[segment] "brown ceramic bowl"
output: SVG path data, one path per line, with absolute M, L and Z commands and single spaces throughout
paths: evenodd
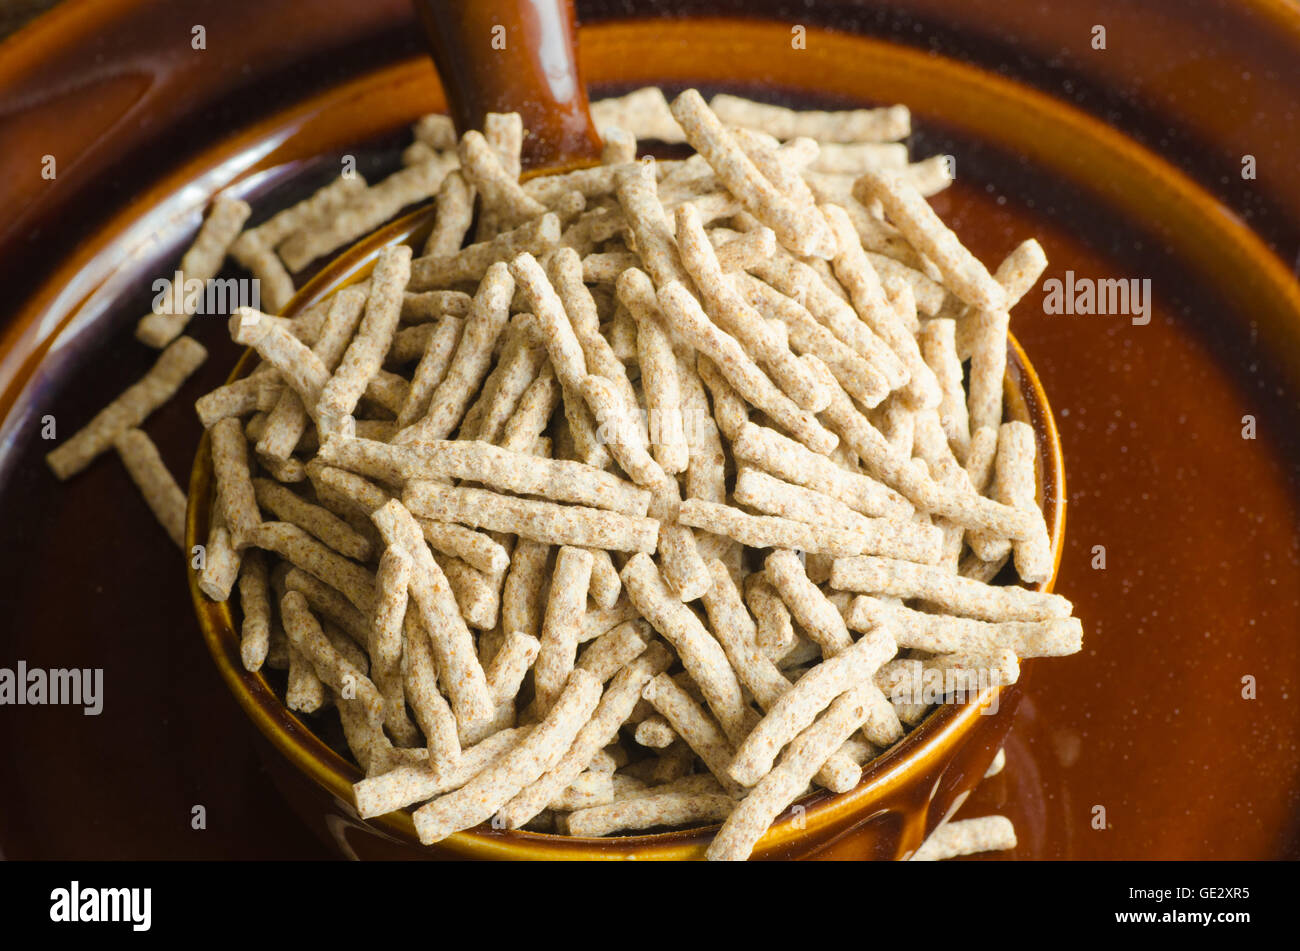
M 276 753 L 267 762 L 284 794 L 318 827 L 322 823 L 343 853 L 352 857 L 445 857 L 505 859 L 608 858 L 688 859 L 702 856 L 715 827 L 598 839 L 478 829 L 458 834 L 431 848 L 418 844 L 409 809 L 365 822 L 355 812 L 350 786 L 363 775 L 347 755 L 318 736 L 312 724 L 289 711 L 263 673 L 249 674 L 240 663 L 238 627 L 229 603 L 212 602 L 198 590 L 196 571 L 189 569 L 189 583 L 201 629 L 224 680 Z M 977 702 L 943 705 L 888 752 L 866 766 L 859 787 L 842 795 L 814 793 L 786 811 L 754 849 L 756 858 L 794 858 L 810 856 L 851 832 L 864 854 L 883 859 L 904 858 L 920 844 L 927 832 L 955 810 L 979 782 L 1008 729 L 1019 695 L 1019 687 L 987 689 Z M 1064 533 L 1064 466 L 1058 434 L 1043 387 L 1014 339 L 1008 351 L 1007 412 L 1034 425 L 1040 458 L 1040 493 L 1058 566 Z M 300 291 L 284 312 L 288 317 L 368 273 L 379 248 L 398 241 L 419 247 L 433 220 L 425 209 L 395 221 L 333 260 Z M 201 543 L 207 534 L 211 495 L 211 470 L 205 437 L 199 448 L 191 478 L 187 546 Z M 232 375 L 242 375 L 252 364 L 246 355 Z M 656 78 L 663 84 L 679 83 L 681 78 L 666 74 Z M 768 29 L 756 26 L 753 41 L 761 42 Z M 1038 588 L 1050 591 L 1054 576 Z

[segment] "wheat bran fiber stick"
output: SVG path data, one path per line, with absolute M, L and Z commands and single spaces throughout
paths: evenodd
M 184 525 L 186 509 L 186 498 L 163 462 L 157 448 L 145 433 L 138 429 L 128 429 L 116 438 L 113 444 L 129 475 L 140 491 L 142 497 L 159 522 L 178 547 L 184 548 Z
M 642 694 L 667 721 L 682 740 L 702 761 L 728 794 L 738 796 L 744 791 L 728 774 L 727 767 L 734 755 L 734 747 L 716 721 L 705 709 L 668 675 L 661 673 L 652 679 L 645 687 Z
M 383 699 L 385 726 L 396 741 L 403 746 L 413 746 L 417 739 L 416 729 L 406 715 L 405 696 L 401 671 L 401 658 L 403 651 L 403 623 L 407 609 L 411 562 L 404 550 L 390 546 L 381 555 L 376 576 L 375 610 L 368 626 L 368 653 L 372 667 L 372 677 Z
M 601 695 L 601 686 L 588 672 L 575 669 L 570 674 L 565 687 L 548 715 L 524 740 L 458 790 L 443 796 L 420 808 L 414 815 L 416 829 L 422 843 L 432 844 L 461 829 L 469 828 L 488 819 L 509 800 L 543 775 L 559 761 L 584 723 L 590 719 Z
M 399 666 L 405 697 L 425 738 L 425 766 L 434 777 L 449 777 L 457 772 L 464 760 L 461 747 L 457 722 L 451 707 L 438 688 L 438 675 L 431 638 L 418 613 L 408 609 L 403 624 L 402 653 Z
M 981 852 L 1008 850 L 1016 848 L 1017 840 L 1012 822 L 1004 817 L 994 815 L 974 819 L 945 822 L 935 829 L 911 857 L 911 861 L 939 861 Z
M 992 623 L 965 618 L 925 613 L 864 595 L 854 597 L 845 622 L 854 630 L 864 631 L 886 622 L 895 635 L 900 647 L 917 649 L 937 654 L 955 653 L 986 654 L 1008 646 L 1021 658 L 1068 655 L 1080 649 L 1082 634 L 1081 622 L 1076 618 L 1055 618 L 1041 621 Z
M 542 624 L 541 647 L 534 670 L 537 713 L 542 717 L 550 710 L 574 665 L 590 580 L 592 559 L 590 552 L 580 548 L 562 546 L 557 553 L 546 610 Z

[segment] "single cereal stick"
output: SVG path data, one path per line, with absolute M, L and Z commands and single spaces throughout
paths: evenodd
M 673 117 L 663 93 L 658 87 L 650 86 L 636 90 L 621 97 L 602 99 L 591 103 L 592 120 L 603 138 L 606 128 L 616 127 L 633 135 L 638 139 L 654 139 L 671 145 L 685 141 L 681 129 Z
M 982 852 L 1014 849 L 1017 844 L 1014 828 L 1010 820 L 1002 816 L 993 815 L 979 818 L 945 822 L 937 827 L 913 854 L 910 861 L 939 861 Z
M 401 320 L 405 323 L 421 324 L 438 321 L 447 316 L 463 318 L 468 315 L 472 304 L 472 297 L 467 293 L 460 291 L 438 290 L 419 292 L 408 291 L 403 293 Z
M 719 502 L 725 501 L 727 492 L 726 479 L 727 459 L 723 449 L 719 431 L 702 379 L 687 355 L 679 354 L 676 359 L 676 373 L 681 395 L 681 415 L 685 428 L 690 460 L 686 473 L 685 492 L 687 497 Z
M 602 165 L 617 165 L 635 161 L 636 157 L 637 145 L 635 136 L 628 132 L 615 126 L 609 126 L 600 131 L 603 141 L 601 159 Z
M 271 313 L 279 314 L 293 297 L 295 290 L 293 279 L 272 247 L 259 238 L 254 230 L 246 231 L 230 246 L 229 252 L 254 278 L 258 292 L 257 303 Z
M 982 310 L 997 312 L 1005 309 L 1006 295 L 1003 289 L 942 221 L 912 184 L 902 175 L 884 170 L 867 170 L 854 185 L 854 196 L 865 204 L 878 200 L 893 223 L 913 247 L 934 263 L 943 274 L 946 287 L 968 304 Z
M 660 792 L 652 790 L 650 795 L 573 811 L 566 819 L 567 835 L 575 837 L 603 837 L 618 832 L 664 827 L 676 828 L 720 821 L 726 818 L 736 806 L 736 800 L 723 793 Z
M 832 588 L 906 599 L 921 598 L 949 613 L 989 621 L 1035 621 L 1069 617 L 1073 613 L 1070 602 L 1059 595 L 1013 587 L 995 587 L 973 579 L 952 575 L 942 568 L 871 556 L 838 559 L 834 562 L 830 583 Z
M 683 424 L 680 383 L 677 362 L 668 333 L 662 324 L 649 280 L 641 271 L 629 271 L 630 278 L 620 280 L 617 285 L 619 298 L 636 323 L 636 343 L 642 381 L 650 420 L 649 433 L 655 460 L 664 472 L 671 475 L 686 471 L 690 462 L 689 449 Z
M 474 488 L 445 486 L 434 482 L 414 481 L 408 484 L 403 496 L 415 513 L 440 521 L 453 521 L 479 528 L 517 534 L 545 543 L 626 551 L 652 551 L 656 548 L 659 522 L 653 519 L 634 517 L 588 507 L 563 505 L 531 499 L 516 498 Z
M 1032 426 L 1021 422 L 1007 422 L 999 428 L 996 462 L 995 495 L 998 501 L 1011 506 L 1033 519 L 1035 530 L 1029 538 L 1016 541 L 1014 545 L 1015 566 L 1021 578 L 1031 584 L 1045 581 L 1051 576 L 1054 565 L 1053 552 L 1044 517 L 1037 501 L 1035 468 L 1036 443 Z
M 910 403 L 919 408 L 937 406 L 942 395 L 935 374 L 923 359 L 912 331 L 903 321 L 886 296 L 883 286 L 843 208 L 836 205 L 824 205 L 822 211 L 836 238 L 838 249 L 833 262 L 836 276 L 848 291 L 855 310 L 860 318 L 886 343 L 907 369 L 909 377 L 905 390 Z M 910 288 L 903 286 L 910 295 Z
M 737 460 L 749 463 L 785 480 L 828 495 L 860 513 L 875 517 L 910 514 L 911 506 L 898 494 L 870 477 L 843 469 L 826 457 L 818 454 L 768 428 L 746 423 L 732 442 L 732 451 Z
M 127 429 L 112 442 L 132 480 L 138 487 L 147 505 L 178 547 L 184 548 L 185 518 L 187 502 L 185 496 L 165 466 L 155 445 L 144 432 L 138 429 Z
M 746 610 L 739 591 L 723 563 L 716 558 L 708 564 L 714 586 L 703 597 L 711 628 L 726 654 L 742 685 L 749 690 L 760 707 L 767 710 L 790 687 L 790 683 L 757 644 L 757 626 Z
M 405 427 L 394 438 L 394 442 L 403 444 L 423 439 L 446 439 L 460 422 L 473 396 L 488 373 L 494 345 L 508 322 L 510 301 L 514 292 L 515 284 L 506 265 L 499 263 L 489 267 L 476 293 L 451 365 L 430 399 L 428 413 L 420 420 Z
M 622 589 L 617 567 L 614 564 L 609 552 L 602 549 L 589 549 L 592 559 L 592 568 L 589 593 L 593 602 L 600 608 L 611 608 L 617 602 Z
M 434 560 L 445 576 L 463 618 L 469 626 L 484 631 L 489 631 L 496 626 L 499 616 L 499 593 L 494 580 L 459 559 L 435 553 Z
M 776 660 L 787 655 L 796 643 L 796 636 L 789 610 L 763 573 L 757 572 L 745 578 L 744 591 L 745 601 L 756 622 L 756 645 L 769 659 Z
M 651 678 L 666 669 L 671 662 L 671 654 L 661 645 L 656 644 L 618 672 L 605 690 L 589 721 L 583 725 L 564 754 L 545 774 L 522 790 L 503 806 L 497 815 L 506 828 L 519 828 L 535 816 L 577 778 L 601 749 L 616 738 L 621 725 L 626 722 L 642 691 Z
M 283 486 L 268 479 L 258 478 L 252 480 L 257 504 L 279 520 L 293 524 L 308 532 L 342 555 L 363 562 L 369 559 L 371 548 L 369 540 L 355 531 L 344 521 L 326 509 L 310 503 Z
M 753 216 L 773 230 L 781 244 L 800 256 L 808 255 L 825 246 L 826 226 L 822 220 L 781 192 L 762 174 L 695 89 L 682 92 L 673 102 L 671 109 L 692 147 L 707 160 L 719 179 Z
M 484 672 L 478 660 L 473 641 L 446 577 L 429 550 L 414 519 L 400 502 L 393 500 L 370 515 L 388 545 L 402 547 L 413 561 L 409 586 L 432 644 L 433 653 L 443 688 L 447 692 L 463 741 L 472 736 L 492 715 L 494 705 L 487 688 Z
M 252 545 L 277 555 L 340 592 L 365 616 L 370 616 L 374 607 L 374 585 L 372 576 L 367 569 L 345 558 L 322 544 L 298 527 L 282 522 L 263 522 L 254 533 Z
M 569 673 L 573 669 L 591 574 L 592 555 L 587 550 L 563 545 L 557 553 L 546 610 L 542 624 L 541 648 L 534 670 L 537 712 L 540 718 L 548 712 L 561 691 Z
M 983 426 L 972 430 L 970 444 L 965 464 L 967 476 L 973 490 L 977 493 L 984 493 L 988 489 L 993 470 L 996 453 L 997 437 L 997 426 Z
M 295 647 L 291 645 L 288 648 L 288 674 L 285 698 L 286 707 L 290 710 L 309 714 L 314 713 L 324 706 L 326 699 L 325 686 L 315 672 L 309 660 Z M 369 757 L 358 754 L 357 759 L 364 769 L 368 769 Z M 353 745 L 349 740 L 349 747 Z
M 256 373 L 216 388 L 198 399 L 195 403 L 196 414 L 204 428 L 209 428 L 220 419 L 228 417 L 240 417 L 257 412 L 270 412 L 277 404 L 285 388 L 278 371 L 271 369 L 265 373 Z M 193 339 L 186 337 L 181 342 Z
M 408 609 L 404 617 L 399 668 L 405 697 L 425 738 L 426 764 L 433 777 L 449 777 L 458 771 L 468 756 L 462 754 L 456 719 L 451 707 L 438 688 L 433 643 L 427 629 L 417 613 Z
M 963 462 L 969 457 L 971 430 L 963 385 L 963 372 L 956 348 L 955 335 L 956 323 L 947 319 L 933 319 L 921 330 L 920 339 L 922 355 L 935 374 L 941 393 L 939 412 L 942 425 L 954 455 L 959 462 Z
M 1046 253 L 1037 241 L 1030 239 L 1014 249 L 1000 265 L 993 276 L 1006 293 L 1007 308 L 999 311 L 974 311 L 962 322 L 971 325 L 969 407 L 972 430 L 997 426 L 1002 420 L 1002 404 L 1007 352 L 1007 335 L 1010 321 L 1009 310 L 1037 281 L 1047 265 Z
M 647 436 L 634 411 L 622 398 L 612 383 L 603 377 L 588 375 L 580 382 L 579 391 L 598 426 L 595 434 L 608 448 L 615 460 L 635 483 L 659 491 L 670 479 L 649 453 Z
M 578 657 L 577 666 L 590 672 L 603 683 L 615 674 L 618 670 L 641 654 L 654 636 L 650 625 L 642 619 L 636 619 L 620 624 L 596 638 Z
M 101 453 L 112 447 L 115 439 L 125 431 L 138 426 L 156 409 L 171 398 L 184 382 L 206 358 L 206 350 L 191 338 L 183 338 L 167 347 L 147 374 L 126 390 L 102 410 L 83 428 L 46 456 L 47 463 L 59 479 L 66 480 L 83 469 Z
M 245 242 L 258 243 L 268 248 L 274 248 L 303 226 L 323 222 L 350 203 L 366 189 L 366 180 L 358 174 L 342 174 L 316 191 L 311 196 L 277 213 L 261 224 L 244 232 L 231 248 L 231 254 L 243 263 L 241 251 Z
M 945 433 L 937 409 L 928 409 L 915 414 L 913 433 L 913 450 L 918 460 L 924 462 L 931 476 L 936 482 L 964 494 L 974 494 L 965 471 L 957 461 Z M 935 527 L 942 531 L 941 557 L 934 563 L 943 565 L 955 572 L 958 566 L 965 536 L 964 526 L 950 519 L 936 516 L 933 520 Z
M 637 555 L 630 559 L 622 571 L 623 583 L 633 604 L 652 625 L 677 651 L 686 669 L 699 686 L 710 708 L 717 717 L 728 737 L 735 741 L 744 736 L 749 710 L 743 699 L 739 683 L 722 648 L 691 610 L 671 595 L 660 573 L 648 555 Z
M 214 479 L 224 521 L 229 530 L 232 543 L 238 551 L 250 545 L 253 534 L 262 522 L 249 473 L 246 443 L 238 419 L 226 418 L 215 424 L 209 431 Z
M 448 257 L 455 254 L 461 247 L 472 223 L 474 192 L 460 171 L 453 171 L 446 176 L 438 191 L 435 204 L 435 222 L 423 250 L 423 256 Z
M 299 395 L 305 405 L 314 408 L 320 392 L 329 377 L 329 372 L 321 360 L 294 332 L 290 321 L 272 316 L 247 307 L 239 307 L 229 321 L 230 336 L 234 342 L 254 348 L 267 364 L 271 365 Z
M 367 293 L 352 286 L 341 290 L 333 296 L 324 321 L 312 349 L 325 371 L 330 374 L 336 369 L 364 311 Z M 287 460 L 303 436 L 308 415 L 301 396 L 290 387 L 286 387 L 282 392 L 257 443 L 258 456 L 281 460 Z
M 203 561 L 198 583 L 200 589 L 213 601 L 226 601 L 240 571 L 241 556 L 232 543 L 228 527 L 222 514 L 219 494 L 211 511 L 209 534 L 203 552 Z
M 775 385 L 749 357 L 737 341 L 714 325 L 705 314 L 697 301 L 682 284 L 674 282 L 663 287 L 658 293 L 658 302 L 666 321 L 673 331 L 714 362 L 724 377 L 748 402 L 768 415 L 778 425 L 815 452 L 830 452 L 838 440 L 819 423 L 814 415 L 802 409 Z
M 353 788 L 359 815 L 363 818 L 373 818 L 434 797 L 462 786 L 516 745 L 532 731 L 532 726 L 505 729 L 462 751 L 453 768 L 439 770 L 426 762 L 398 766 L 385 774 L 369 777 L 355 784 Z
M 652 749 L 666 749 L 678 738 L 665 718 L 658 714 L 653 714 L 637 724 L 634 733 L 634 739 L 639 745 Z
M 474 481 L 501 491 L 530 495 L 637 516 L 646 514 L 651 493 L 613 474 L 577 462 L 539 458 L 530 454 L 513 452 L 483 442 L 467 440 L 425 440 L 401 445 L 335 436 L 328 438 L 317 456 L 326 463 L 396 485 L 414 481 L 458 479 Z
M 682 264 L 672 236 L 672 228 L 657 195 L 654 163 L 645 162 L 627 166 L 619 171 L 617 190 L 618 199 L 635 241 L 641 265 L 659 288 L 674 281 L 689 283 L 689 277 Z
M 741 430 L 749 421 L 749 407 L 718 369 L 716 364 L 702 353 L 697 359 L 696 365 L 701 379 L 712 395 L 713 403 L 712 412 L 718 428 L 729 442 L 734 442 Z M 725 499 L 716 499 L 712 501 L 725 501 Z
M 368 188 L 321 226 L 310 225 L 299 229 L 280 246 L 280 255 L 291 271 L 298 271 L 317 258 L 346 245 L 372 230 L 393 216 L 404 207 L 435 195 L 448 174 L 457 167 L 456 156 L 446 153 L 438 153 L 431 159 L 406 167 Z
M 482 198 L 484 209 L 494 214 L 502 224 L 508 226 L 544 215 L 547 211 L 546 207 L 526 194 L 517 181 L 517 175 L 513 176 L 504 168 L 499 158 L 481 133 L 471 130 L 464 135 L 457 146 L 463 173 Z
M 728 817 L 707 851 L 707 859 L 739 861 L 747 858 L 760 838 L 780 812 L 799 796 L 825 762 L 871 717 L 880 690 L 868 681 L 850 687 L 842 692 L 818 719 L 795 737 L 779 763 L 759 779 L 755 787 Z M 793 689 L 786 697 L 794 696 Z
M 1078 618 L 1054 618 L 1041 621 L 992 623 L 970 619 L 925 613 L 868 596 L 854 597 L 845 621 L 853 630 L 866 631 L 881 623 L 888 623 L 901 647 L 917 649 L 937 654 L 959 653 L 990 654 L 1003 648 L 1011 648 L 1019 658 L 1069 655 L 1081 649 L 1082 627 Z
M 559 242 L 561 233 L 560 220 L 553 212 L 528 221 L 514 229 L 502 232 L 490 239 L 472 244 L 447 257 L 424 257 L 413 260 L 410 285 L 412 291 L 421 291 L 457 283 L 481 280 L 489 267 L 496 263 L 508 262 L 521 252 L 542 255 L 556 247 Z
M 545 600 L 543 588 L 550 551 L 550 545 L 521 538 L 517 542 L 505 580 L 501 602 L 501 613 L 503 628 L 508 633 L 522 633 L 535 638 L 539 635 Z
M 877 368 L 815 319 L 805 307 L 766 283 L 748 274 L 734 275 L 733 282 L 746 301 L 763 315 L 779 319 L 786 327 L 790 348 L 801 354 L 813 356 L 824 363 L 841 385 L 860 402 L 869 407 L 877 405 L 889 393 L 889 383 Z
M 561 759 L 581 728 L 591 717 L 600 697 L 601 686 L 588 672 L 575 669 L 570 674 L 565 688 L 546 717 L 523 741 L 477 775 L 459 790 L 443 796 L 417 810 L 413 817 L 422 844 L 432 844 L 459 830 L 471 827 L 485 821 L 522 790 L 535 782 Z
M 369 626 L 368 651 L 372 666 L 373 679 L 383 698 L 385 726 L 396 741 L 403 746 L 413 746 L 417 738 L 415 728 L 406 715 L 406 702 L 401 671 L 401 659 L 403 651 L 403 623 L 407 609 L 411 561 L 402 548 L 388 546 L 381 556 L 376 577 L 375 609 Z
M 180 289 L 172 286 L 166 296 L 167 305 L 160 311 L 147 314 L 137 323 L 136 336 L 141 342 L 159 349 L 167 346 L 180 336 L 191 318 L 189 308 L 183 306 L 181 312 L 174 312 L 172 299 L 190 296 L 182 290 L 195 280 L 204 286 L 219 273 L 227 253 L 252 211 L 247 202 L 224 195 L 217 196 L 193 243 L 182 258 L 178 271 Z
M 448 115 L 432 113 L 422 116 L 412 127 L 412 132 L 416 140 L 424 143 L 434 150 L 439 151 L 453 149 L 458 141 L 453 121 Z
M 759 469 L 744 465 L 738 471 L 733 497 L 735 502 L 761 512 L 817 526 L 831 526 L 865 533 L 892 531 L 913 539 L 916 544 L 928 546 L 932 534 L 916 523 L 899 519 L 873 519 L 862 515 L 829 495 L 776 478 Z
M 645 687 L 642 694 L 667 721 L 675 732 L 706 766 L 728 794 L 740 796 L 744 790 L 727 774 L 727 767 L 734 756 L 734 747 L 713 717 L 667 674 L 659 673 Z
M 266 660 L 270 643 L 271 623 L 271 608 L 268 572 L 265 558 L 260 551 L 251 550 L 245 553 L 241 561 L 238 581 L 242 614 L 240 655 L 245 669 L 251 672 L 258 672 Z
M 403 244 L 382 249 L 374 266 L 371 279 L 371 287 L 363 318 L 337 369 L 321 392 L 317 410 L 319 424 L 324 432 L 335 432 L 352 412 L 370 380 L 374 377 L 391 345 L 399 320 L 403 292 L 410 275 L 411 249 Z
M 894 142 L 906 138 L 911 132 L 909 110 L 901 105 L 871 109 L 859 109 L 828 112 L 790 109 L 758 102 L 727 94 L 717 94 L 709 103 L 721 121 L 729 125 L 759 130 L 783 141 L 805 136 L 821 143 L 861 143 Z
M 824 409 L 829 399 L 814 373 L 791 352 L 777 325 L 768 323 L 746 302 L 721 266 L 693 205 L 686 203 L 678 207 L 676 214 L 676 239 L 683 263 L 702 295 L 708 316 L 732 336 L 769 371 L 775 383 L 802 409 L 814 412 Z
M 565 812 L 596 807 L 613 801 L 614 794 L 612 777 L 607 772 L 588 770 L 583 772 L 567 787 L 551 800 L 546 807 L 546 811 Z M 538 823 L 547 815 L 545 811 L 536 817 L 530 829 L 540 831 L 541 827 Z
M 323 683 L 343 693 L 353 693 L 363 708 L 367 719 L 376 722 L 382 721 L 384 709 L 383 699 L 373 682 L 332 645 L 311 613 L 303 594 L 289 590 L 281 600 L 281 614 L 286 632 L 294 648 L 310 662 L 317 675 Z
M 809 578 L 798 556 L 793 551 L 779 550 L 771 553 L 766 560 L 765 569 L 768 580 L 777 591 L 793 617 L 801 626 L 809 637 L 820 646 L 824 657 L 830 658 L 846 650 L 853 643 L 841 614 L 825 595 Z
M 538 639 L 516 631 L 506 635 L 501 647 L 495 654 L 486 670 L 487 683 L 494 700 L 498 704 L 514 700 L 527 673 L 537 658 L 541 646 Z
M 750 548 L 783 548 L 842 557 L 858 554 L 877 553 L 929 563 L 938 561 L 942 538 L 935 529 L 917 524 L 879 520 L 869 527 L 851 528 L 835 525 L 814 525 L 777 516 L 752 515 L 732 506 L 692 499 L 683 503 L 678 515 L 679 523 L 731 538 Z
M 445 378 L 461 339 L 465 324 L 462 319 L 449 315 L 441 318 L 428 338 L 403 402 L 396 415 L 397 426 L 404 429 L 427 415 L 433 395 Z
M 580 641 L 584 643 L 597 638 L 625 623 L 640 619 L 640 613 L 628 598 L 621 598 L 612 609 L 603 609 L 589 610 L 583 620 L 583 628 Z

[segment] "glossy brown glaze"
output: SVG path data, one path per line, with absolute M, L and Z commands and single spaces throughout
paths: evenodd
M 458 130 L 480 129 L 487 113 L 520 112 L 526 132 L 523 157 L 525 169 L 537 172 L 558 170 L 593 163 L 599 157 L 601 144 L 588 111 L 587 90 L 578 68 L 573 0 L 506 0 L 490 3 L 466 3 L 455 0 L 414 0 Z
M 1144 3 L 1105 62 L 1091 57 L 1072 25 L 1087 13 L 1030 3 L 925 4 L 933 15 L 916 35 L 907 16 L 922 4 L 900 0 L 887 22 L 870 17 L 862 26 L 913 44 L 971 38 L 960 52 L 1056 90 L 1035 57 L 1065 56 L 1126 107 L 1105 127 L 1059 123 L 1065 111 L 1011 98 L 936 59 L 812 31 L 810 49 L 791 56 L 788 23 L 761 28 L 717 22 L 595 26 L 584 34 L 584 66 L 603 92 L 647 80 L 720 84 L 777 97 L 820 88 L 824 103 L 903 98 L 917 113 L 917 150 L 956 153 L 960 180 L 936 205 L 980 254 L 992 262 L 1030 233 L 1040 236 L 1052 261 L 1050 274 L 1152 277 L 1155 313 L 1145 328 L 1111 318 L 1048 317 L 1035 291 L 1015 313 L 1014 328 L 1044 376 L 1062 428 L 1070 479 L 1070 535 L 1058 587 L 1074 599 L 1088 631 L 1082 655 L 1028 665 L 1003 774 L 982 784 L 966 810 L 1009 814 L 1021 841 L 1009 858 L 1298 858 L 1295 792 L 1300 786 L 1300 730 L 1296 716 L 1300 574 L 1297 553 L 1298 311 L 1267 248 L 1238 241 L 1248 221 L 1275 235 L 1300 233 L 1286 159 L 1300 147 L 1293 127 L 1269 118 L 1300 63 L 1293 28 L 1270 4 Z M 224 82 L 243 140 L 219 151 L 214 120 L 189 147 L 198 158 L 162 183 L 156 166 L 108 161 L 127 133 L 150 140 L 106 87 L 79 80 L 83 106 L 104 121 L 100 137 L 86 135 L 79 170 L 134 200 L 99 227 L 112 202 L 90 203 L 89 244 L 73 250 L 66 238 L 67 209 L 20 175 L 24 159 L 45 140 L 30 125 L 48 119 L 51 135 L 76 135 L 81 123 L 42 110 L 40 90 L 96 59 L 91 39 L 28 48 L 25 59 L 0 56 L 0 117 L 23 116 L 23 136 L 0 123 L 0 155 L 18 171 L 0 182 L 3 196 L 25 195 L 17 243 L 5 243 L 3 264 L 22 287 L 58 267 L 57 282 L 9 316 L 0 371 L 0 504 L 6 601 L 0 621 L 0 662 L 106 667 L 106 711 L 96 719 L 69 708 L 0 708 L 0 755 L 9 766 L 0 817 L 0 847 L 11 857 L 322 857 L 333 853 L 307 834 L 259 764 L 246 720 L 216 675 L 194 627 L 180 562 L 112 459 L 101 460 L 70 486 L 58 486 L 43 467 L 37 421 L 47 412 L 74 429 L 150 364 L 126 328 L 148 304 L 147 284 L 194 229 L 204 196 L 233 177 L 275 168 L 254 190 L 276 204 L 308 192 L 324 170 L 302 159 L 349 150 L 438 104 L 429 66 L 381 71 L 313 106 L 255 129 L 245 124 L 261 105 L 221 70 L 187 74 L 155 28 L 164 4 L 120 3 L 113 10 L 142 9 L 139 20 L 96 25 L 132 38 L 130 64 L 158 64 L 144 109 L 166 127 L 168 92 L 182 100 Z M 215 323 L 195 331 L 213 353 L 208 367 L 146 425 L 175 473 L 185 473 L 198 433 L 187 402 L 220 381 L 237 354 Z M 1139 111 L 1139 137 L 1211 143 L 1168 158 L 1219 192 L 1212 156 L 1260 155 L 1261 182 L 1223 186 L 1224 206 L 1142 152 L 1111 146 Z M 320 4 L 333 35 L 367 35 L 366 19 L 405 4 Z M 1196 35 L 1201 65 L 1173 81 L 1189 43 L 1164 43 L 1159 23 L 1213 24 Z M 304 5 L 227 3 L 209 25 L 247 23 L 253 7 L 293 23 Z M 273 43 L 286 66 L 314 43 L 282 26 Z M 257 81 L 268 97 L 323 81 L 312 74 Z M 824 857 L 861 857 L 850 834 L 825 847 Z M 83 317 L 48 348 L 51 329 L 83 303 Z M 208 831 L 190 828 L 192 805 L 208 807 Z M 1258 419 L 1259 439 L 1241 441 L 1242 416 Z M 1258 678 L 1258 699 L 1241 698 L 1244 675 Z M 1106 806 L 1110 829 L 1093 829 L 1094 806 Z M 57 183 L 62 195 L 85 196 L 72 176 Z M 104 50 L 106 78 L 128 69 Z M 1093 569 L 1095 545 L 1107 546 L 1107 569 Z M 1079 105 L 1105 115 L 1111 106 L 1092 98 Z M 1097 4 L 1110 19 L 1123 4 Z M 1009 56 L 993 34 L 1025 54 Z

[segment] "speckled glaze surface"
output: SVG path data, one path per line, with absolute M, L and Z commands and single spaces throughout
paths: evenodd
M 935 205 L 980 255 L 994 261 L 1025 236 L 1038 235 L 1051 259 L 1048 276 L 1151 278 L 1152 321 L 1046 315 L 1037 289 L 1018 307 L 1012 326 L 1046 384 L 1060 427 L 1069 477 L 1070 528 L 1057 586 L 1074 600 L 1087 632 L 1084 652 L 1068 660 L 1029 664 L 1024 682 L 1006 695 L 1008 768 L 970 797 L 966 814 L 1000 811 L 1015 820 L 1021 844 L 1005 858 L 1295 858 L 1300 729 L 1293 705 L 1300 665 L 1300 566 L 1297 562 L 1300 306 L 1292 269 L 1300 243 L 1300 183 L 1292 176 L 1300 21 L 1290 3 L 1042 4 L 903 0 L 886 12 L 836 4 L 763 9 L 773 20 L 596 21 L 584 27 L 583 60 L 598 94 L 652 80 L 812 104 L 906 100 L 917 118 L 916 153 L 955 153 L 959 180 Z M 210 41 L 204 58 L 186 53 L 192 10 L 161 2 L 74 2 L 0 51 L 0 189 L 10 213 L 0 232 L 0 270 L 11 300 L 0 338 L 0 517 L 6 529 L 7 612 L 0 622 L 0 663 L 105 668 L 106 710 L 94 719 L 76 709 L 10 708 L 0 718 L 0 755 L 17 765 L 0 809 L 0 848 L 13 857 L 319 857 L 402 837 L 398 827 L 360 836 L 347 821 L 325 820 L 335 797 L 303 787 L 281 754 L 258 758 L 255 737 L 197 637 L 181 559 L 154 525 L 119 467 L 105 458 L 70 486 L 57 486 L 42 464 L 38 421 L 50 414 L 74 429 L 151 362 L 126 329 L 147 306 L 149 280 L 170 268 L 211 194 L 234 181 L 265 210 L 311 191 L 343 152 L 357 154 L 368 173 L 393 166 L 403 124 L 438 102 L 404 3 L 312 3 L 313 17 L 289 2 L 202 4 Z M 188 403 L 224 378 L 238 356 L 215 322 L 195 329 L 213 357 L 148 428 L 175 473 L 187 472 L 200 434 Z M 818 841 L 818 858 L 859 858 L 872 854 L 849 822 Z M 44 183 L 33 173 L 45 153 L 59 156 L 59 180 Z M 809 49 L 789 55 L 790 23 L 809 25 Z M 189 828 L 189 809 L 201 802 L 212 817 L 207 834 Z M 1110 26 L 1104 55 L 1087 43 L 1092 23 Z M 324 848 L 294 816 L 319 815 Z M 1240 177 L 1245 154 L 1257 158 L 1257 178 Z M 1245 416 L 1257 421 L 1256 439 L 1241 438 Z M 818 31 L 819 22 L 876 38 Z M 79 793 L 95 777 L 94 807 Z M 1109 825 L 1093 827 L 1099 804 Z

